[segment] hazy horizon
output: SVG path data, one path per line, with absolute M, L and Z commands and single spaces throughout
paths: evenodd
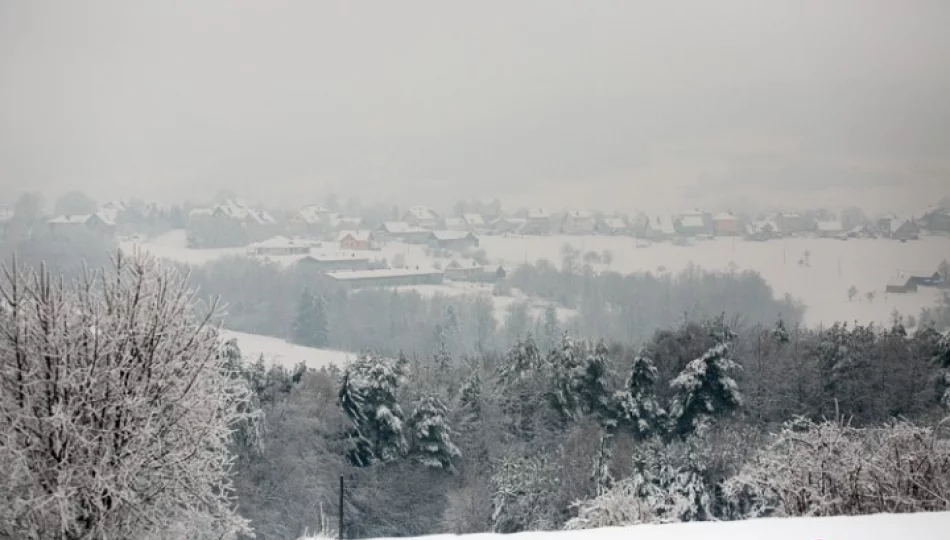
M 290 205 L 321 202 L 328 191 L 373 202 L 446 206 L 462 198 L 501 198 L 507 206 L 587 207 L 622 210 L 661 207 L 860 205 L 870 211 L 910 211 L 950 193 L 950 33 L 950 4 L 939 2 L 846 1 L 830 3 L 724 1 L 657 6 L 633 2 L 414 2 L 358 4 L 338 2 L 168 2 L 0 3 L 0 198 L 10 199 L 23 190 L 37 190 L 49 197 L 78 188 L 101 200 L 134 196 L 162 201 L 206 199 L 227 188 L 252 201 Z

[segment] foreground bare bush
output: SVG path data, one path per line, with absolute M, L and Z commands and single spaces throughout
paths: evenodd
M 950 442 L 941 428 L 921 427 L 901 421 L 882 427 L 858 429 L 840 421 L 813 422 L 806 420 L 797 420 L 786 424 L 772 443 L 725 485 L 726 496 L 733 502 L 733 517 L 748 517 L 771 514 L 794 516 L 821 516 L 934 511 L 950 510 Z

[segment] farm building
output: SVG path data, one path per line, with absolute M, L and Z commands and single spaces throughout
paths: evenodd
M 775 215 L 771 221 L 778 226 L 775 232 L 787 236 L 808 231 L 809 227 L 807 222 L 804 217 L 797 213 L 791 212 L 782 212 Z
M 892 279 L 888 282 L 885 289 L 887 293 L 908 293 L 917 291 L 917 285 L 911 277 L 907 276 L 900 276 Z
M 718 236 L 737 236 L 739 233 L 739 218 L 730 212 L 717 214 L 713 218 L 713 223 L 714 233 Z
M 330 272 L 325 275 L 348 288 L 397 287 L 397 286 L 439 284 L 443 282 L 444 273 L 440 271 L 429 269 L 391 269 L 340 271 Z
M 492 222 L 492 228 L 496 233 L 501 234 L 519 233 L 523 231 L 528 221 L 526 218 L 510 217 L 502 217 Z
M 466 231 L 430 231 L 427 243 L 430 247 L 442 249 L 460 250 L 479 247 L 479 241 L 477 237 L 471 233 Z
M 840 237 L 843 233 L 843 227 L 840 221 L 836 220 L 825 220 L 816 222 L 816 232 L 819 237 L 828 238 Z
M 439 224 L 440 218 L 439 214 L 430 208 L 425 206 L 415 206 L 408 209 L 409 210 L 404 214 L 403 219 L 408 225 L 429 229 L 435 229 Z
M 691 213 L 679 215 L 675 222 L 675 229 L 678 234 L 685 236 L 692 236 L 707 235 L 712 233 L 712 229 L 706 219 L 704 214 L 698 211 Z
M 923 213 L 920 219 L 921 224 L 928 230 L 936 232 L 950 232 L 950 208 L 944 208 L 942 207 L 929 209 Z
M 381 242 L 394 241 L 399 241 L 411 244 L 424 244 L 429 241 L 431 231 L 420 227 L 413 226 L 405 222 L 385 222 L 374 230 L 374 236 L 376 240 Z
M 486 230 L 487 225 L 482 215 L 477 213 L 466 213 L 462 215 L 462 219 L 466 225 L 468 230 L 472 232 Z
M 631 228 L 622 217 L 618 217 L 605 217 L 598 225 L 597 229 L 600 234 L 611 235 L 623 235 L 631 233 Z
M 916 286 L 935 287 L 941 287 L 946 285 L 943 277 L 938 270 L 933 272 L 908 272 L 905 274 Z
M 304 265 L 322 272 L 328 272 L 344 270 L 364 270 L 369 268 L 370 264 L 370 260 L 365 257 L 359 257 L 354 254 L 314 254 L 303 257 L 298 264 Z
M 551 221 L 551 216 L 546 210 L 537 208 L 528 210 L 526 217 L 526 221 L 522 227 L 520 232 L 524 234 L 539 235 L 546 235 L 551 233 L 552 226 Z
M 116 229 L 116 224 L 107 215 L 100 213 L 95 213 L 91 214 L 71 215 L 59 216 L 46 221 L 52 234 L 62 236 L 80 232 L 87 232 L 104 236 L 114 236 Z
M 578 235 L 591 234 L 595 233 L 595 227 L 594 216 L 590 211 L 584 210 L 570 210 L 565 215 L 561 225 L 561 232 L 565 234 L 574 234 Z
M 502 267 L 495 268 L 491 268 L 475 264 L 471 266 L 466 266 L 460 263 L 456 260 L 452 260 L 444 269 L 444 274 L 446 278 L 455 281 L 468 281 L 488 283 L 497 281 L 506 277 L 506 273 Z
M 294 240 L 281 236 L 276 236 L 266 240 L 248 245 L 247 250 L 248 254 L 253 255 L 271 256 L 292 255 L 308 254 L 310 251 L 310 245 L 298 240 Z
M 374 235 L 372 231 L 365 230 L 361 231 L 343 231 L 338 235 L 338 239 L 341 249 L 352 250 L 370 250 L 374 249 Z
M 676 235 L 676 230 L 671 216 L 661 215 L 648 217 L 648 223 L 645 233 L 647 237 L 656 240 L 669 239 Z
M 905 219 L 901 220 L 896 220 L 891 222 L 892 228 L 890 235 L 893 238 L 899 240 L 915 240 L 919 238 L 920 228 L 914 220 L 910 219 Z
M 446 217 L 443 221 L 443 225 L 445 230 L 461 231 L 468 231 L 469 229 L 468 225 L 464 219 L 460 217 Z

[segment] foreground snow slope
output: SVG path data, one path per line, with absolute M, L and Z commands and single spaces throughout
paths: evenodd
M 784 518 L 762 519 L 728 522 L 697 522 L 659 525 L 641 525 L 626 527 L 554 532 L 533 532 L 502 536 L 489 534 L 464 535 L 465 540 L 595 540 L 943 540 L 950 537 L 950 512 L 902 514 L 880 514 L 871 516 L 807 518 Z M 425 537 L 430 540 L 460 538 L 451 534 Z
M 341 367 L 350 359 L 356 357 L 356 353 L 327 349 L 314 348 L 292 344 L 281 339 L 267 336 L 232 331 L 222 329 L 220 333 L 222 340 L 236 339 L 242 354 L 246 362 L 254 362 L 263 354 L 265 362 L 278 364 L 288 369 L 294 368 L 298 363 L 303 362 L 310 368 L 316 369 L 333 364 Z

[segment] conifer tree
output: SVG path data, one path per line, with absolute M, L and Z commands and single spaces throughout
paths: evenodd
M 445 405 L 436 397 L 428 395 L 420 399 L 415 406 L 410 422 L 412 437 L 412 457 L 425 467 L 442 469 L 454 472 L 453 459 L 461 457 L 461 453 L 451 439 L 453 432 L 446 422 L 447 411 Z
M 621 426 L 629 430 L 639 438 L 647 438 L 662 430 L 666 422 L 666 412 L 657 402 L 654 391 L 654 386 L 658 378 L 658 374 L 649 349 L 644 348 L 634 359 L 624 390 L 616 393 L 615 397 L 618 419 Z
M 404 434 L 404 416 L 395 396 L 404 377 L 403 365 L 400 361 L 364 353 L 354 362 L 347 367 L 339 395 L 339 403 L 352 425 L 349 435 L 351 446 L 347 454 L 353 465 L 363 467 L 379 462 L 393 461 L 405 454 L 408 448 Z
M 587 354 L 577 372 L 574 385 L 577 391 L 578 400 L 584 413 L 594 416 L 603 423 L 612 423 L 613 410 L 608 382 L 607 362 L 609 353 L 605 343 L 601 339 L 592 351 Z
M 742 400 L 735 381 L 730 374 L 740 367 L 732 358 L 732 343 L 736 336 L 720 318 L 709 325 L 709 331 L 717 343 L 700 357 L 690 362 L 684 369 L 670 384 L 673 392 L 670 415 L 678 433 L 684 436 L 694 431 L 709 416 L 726 413 L 739 407 Z

